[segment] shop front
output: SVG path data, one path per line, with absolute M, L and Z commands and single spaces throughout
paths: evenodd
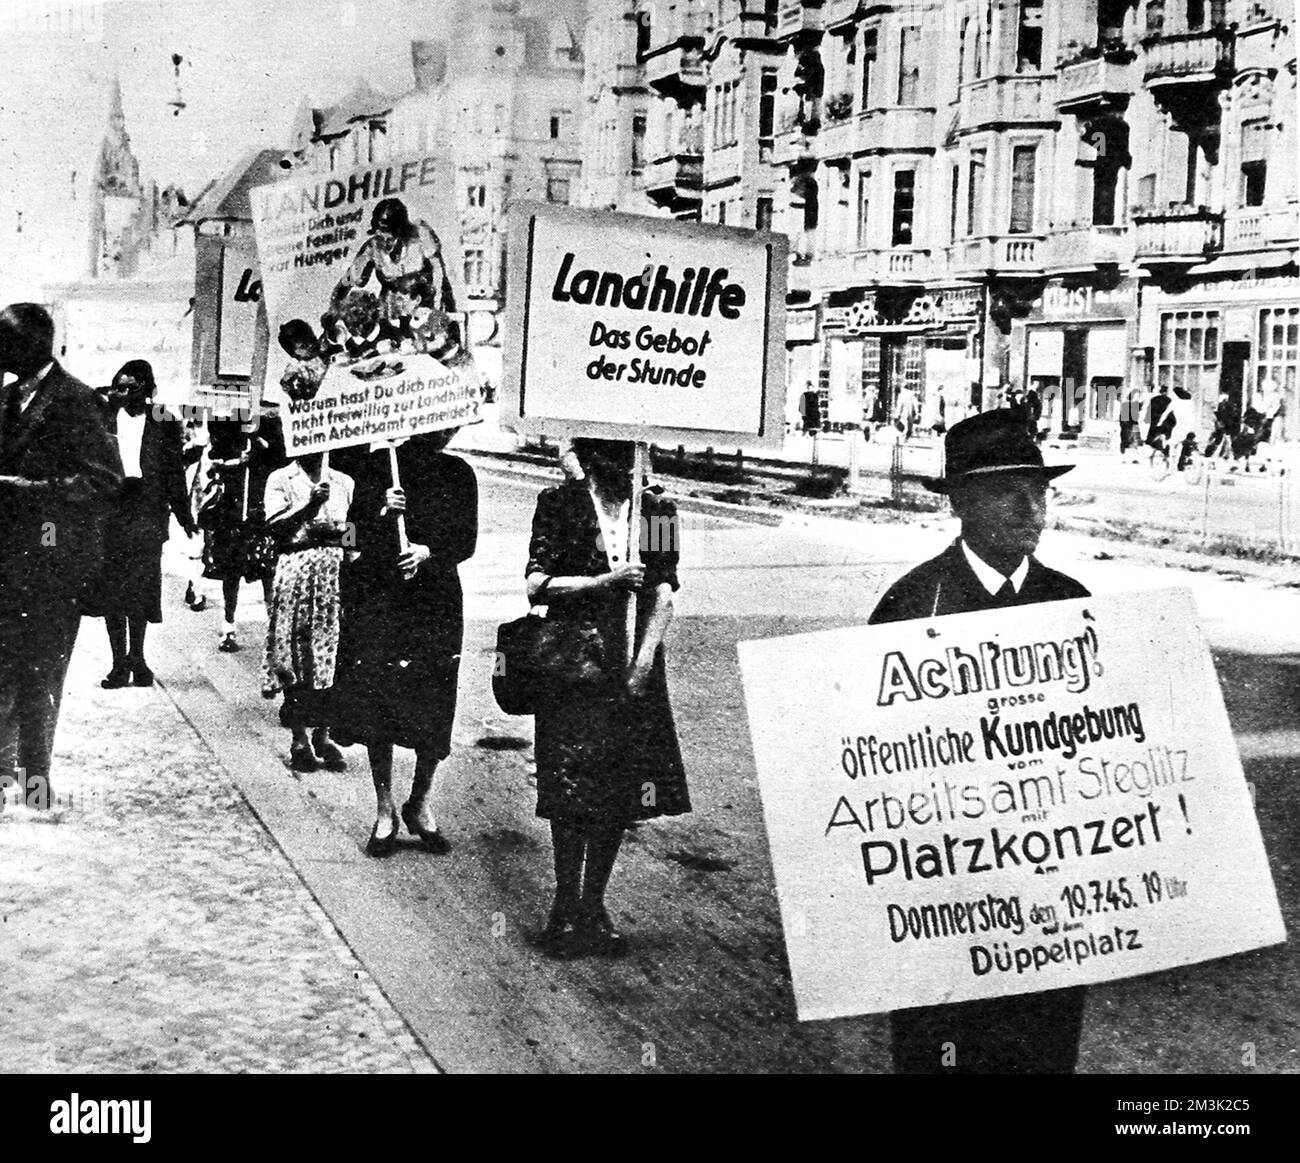
M 920 429 L 943 429 L 970 413 L 973 385 L 978 378 L 978 332 L 984 297 L 980 287 L 955 287 L 893 292 L 888 289 L 869 289 L 838 297 L 822 306 L 821 386 L 828 423 L 835 428 L 880 425 L 892 420 L 898 397 L 906 388 L 916 401 Z
M 1207 281 L 1186 290 L 1173 291 L 1153 287 L 1144 294 L 1139 343 L 1148 348 L 1155 388 L 1184 389 L 1190 396 L 1201 428 L 1206 434 L 1213 429 L 1215 408 L 1221 392 L 1227 393 L 1241 411 L 1254 407 L 1267 416 L 1277 415 L 1271 430 L 1274 442 L 1300 443 L 1300 277 L 1263 275 L 1230 280 Z
M 817 305 L 790 307 L 786 313 L 786 346 L 787 368 L 786 421 L 792 429 L 806 428 L 812 407 L 810 395 L 815 399 L 820 396 L 819 353 L 817 347 Z M 819 419 L 824 415 L 824 401 L 819 401 L 816 413 Z
M 1033 303 L 1026 319 L 1014 326 L 1012 367 L 1020 369 L 1019 384 L 1037 392 L 1042 406 L 1041 427 L 1053 435 L 1076 436 L 1083 441 L 1108 444 L 1117 440 L 1122 405 L 1128 394 L 1142 387 L 1139 360 L 1134 351 L 1134 324 L 1138 305 L 1137 282 L 1122 278 L 1111 286 L 1073 285 L 1061 279 L 1052 279 Z

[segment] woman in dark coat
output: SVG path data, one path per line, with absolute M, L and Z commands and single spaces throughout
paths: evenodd
M 260 582 L 269 611 L 276 558 L 274 539 L 265 526 L 263 509 L 266 484 L 272 472 L 287 463 L 275 421 L 260 417 L 256 432 L 249 433 L 237 419 L 209 421 L 209 444 L 200 466 L 200 493 L 197 505 L 198 521 L 205 533 L 203 560 L 205 577 L 221 581 L 224 617 L 218 647 L 221 652 L 239 651 L 235 623 L 242 580 Z
M 112 669 L 100 685 L 110 689 L 128 685 L 149 686 L 155 681 L 144 655 L 146 624 L 161 622 L 161 557 L 173 512 L 188 536 L 195 531 L 185 482 L 182 426 L 178 420 L 160 418 L 152 402 L 156 384 L 150 363 L 132 359 L 117 372 L 104 398 L 104 423 L 117 442 L 124 468 L 124 482 L 106 525 L 104 565 L 83 609 L 87 615 L 104 617 L 112 653 Z
M 372 856 L 388 856 L 395 850 L 399 824 L 391 787 L 394 745 L 415 750 L 416 762 L 410 797 L 401 809 L 401 821 L 429 852 L 442 855 L 450 848 L 434 817 L 430 795 L 438 763 L 450 754 L 463 630 L 463 599 L 457 566 L 474 554 L 477 538 L 477 483 L 471 466 L 443 451 L 455 430 L 413 437 L 396 449 L 401 487 L 393 487 L 388 451 L 334 455 L 335 462 L 356 480 L 349 520 L 356 535 L 357 561 L 345 567 L 342 583 L 342 633 L 335 674 L 334 738 L 343 745 L 366 743 L 377 802 L 377 819 L 365 850 Z M 398 516 L 404 517 L 409 548 L 403 553 L 399 545 Z
M 527 574 L 529 600 L 548 607 L 548 616 L 597 633 L 603 678 L 590 686 L 559 688 L 536 709 L 537 815 L 551 821 L 556 881 L 554 901 L 541 948 L 551 956 L 622 955 L 627 940 L 613 928 L 603 898 L 627 826 L 637 821 L 690 811 L 685 775 L 668 696 L 662 640 L 672 617 L 672 596 L 678 587 L 678 524 L 674 506 L 654 489 L 643 493 L 639 565 L 628 565 L 629 511 L 632 446 L 624 442 L 579 439 L 572 446 L 587 480 L 573 480 L 540 493 L 534 517 Z M 626 598 L 637 594 L 637 637 L 631 665 L 626 664 Z

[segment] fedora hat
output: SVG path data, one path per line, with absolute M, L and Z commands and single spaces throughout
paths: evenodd
M 944 475 L 937 478 L 923 478 L 924 485 L 933 492 L 946 493 L 957 484 L 995 474 L 1016 473 L 1029 474 L 1052 479 L 1070 470 L 1074 465 L 1045 466 L 1038 444 L 1027 431 L 1021 411 L 1003 408 L 976 414 L 954 425 L 946 434 Z

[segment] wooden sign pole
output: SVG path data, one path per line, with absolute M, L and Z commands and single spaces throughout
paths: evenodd
M 396 445 L 389 444 L 387 449 L 389 458 L 392 487 L 397 488 L 401 487 Z M 405 515 L 400 513 L 397 517 L 397 529 L 399 541 L 399 552 L 404 555 L 409 549 L 409 542 L 407 538 Z
M 642 495 L 647 462 L 647 443 L 637 441 L 634 446 L 630 502 L 627 560 L 629 565 L 640 565 Z M 629 671 L 635 659 L 638 604 L 638 592 L 629 592 L 627 599 L 626 664 Z

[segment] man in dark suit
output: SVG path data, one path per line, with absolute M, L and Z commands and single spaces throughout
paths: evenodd
M 49 773 L 54 733 L 66 672 L 78 628 L 81 591 L 98 570 L 102 555 L 101 520 L 121 484 L 121 460 L 102 423 L 94 394 L 53 360 L 54 326 L 49 314 L 40 305 L 19 303 L 0 310 L 0 371 L 16 378 L 0 389 L 0 776 L 12 781 L 20 771 L 23 799 L 30 807 L 48 807 L 52 801 Z
M 1073 466 L 1045 467 L 1039 447 L 1016 410 L 1001 409 L 974 415 L 951 428 L 945 439 L 945 476 L 925 482 L 934 491 L 947 494 L 961 525 L 961 536 L 943 553 L 911 570 L 886 591 L 869 620 L 874 624 L 1086 597 L 1089 592 L 1074 579 L 1040 564 L 1033 555 L 1045 525 L 1047 483 Z M 1073 1073 L 1077 1059 L 1084 1001 L 1082 986 L 1058 990 L 898 1011 L 890 1015 L 896 1073 Z

